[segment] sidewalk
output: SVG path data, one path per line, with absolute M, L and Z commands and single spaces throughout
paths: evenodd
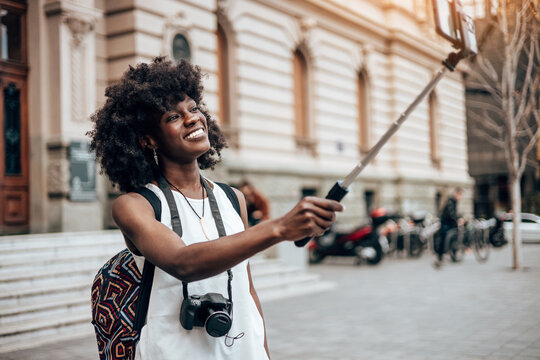
M 540 359 L 540 245 L 526 245 L 523 249 L 523 270 L 515 272 L 510 269 L 511 261 L 510 247 L 492 250 L 490 258 L 486 264 L 478 264 L 471 253 L 459 264 L 446 263 L 439 271 L 431 266 L 434 258 L 426 254 L 421 259 L 386 259 L 378 266 L 354 266 L 352 259 L 327 259 L 320 265 L 311 267 L 310 271 L 321 274 L 323 279 L 337 282 L 338 286 L 333 291 L 263 303 L 270 350 L 273 360 L 297 359 L 374 359 L 441 360 L 506 359 L 527 360 Z M 93 337 L 0 355 L 0 359 L 8 360 L 67 359 L 89 360 L 98 358 Z

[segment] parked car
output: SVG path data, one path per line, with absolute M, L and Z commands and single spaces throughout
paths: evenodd
M 534 214 L 526 213 L 521 213 L 522 217 L 520 227 L 522 242 L 527 243 L 540 243 L 540 216 Z M 512 239 L 513 225 L 512 214 L 508 213 L 504 222 L 505 235 L 508 240 Z

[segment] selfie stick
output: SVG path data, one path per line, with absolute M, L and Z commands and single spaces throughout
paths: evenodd
M 392 125 L 373 147 L 368 152 L 353 170 L 347 175 L 343 181 L 337 181 L 326 196 L 326 199 L 341 201 L 345 195 L 349 192 L 349 187 L 357 177 L 378 153 L 385 144 L 400 127 L 405 121 L 410 114 L 416 107 L 433 89 L 441 79 L 447 70 L 453 71 L 460 60 L 466 57 L 468 54 L 461 50 L 458 54 L 453 52 L 448 55 L 447 59 L 443 61 L 444 66 L 431 80 L 417 97 Z M 307 237 L 303 239 L 295 241 L 296 247 L 304 247 L 313 237 Z

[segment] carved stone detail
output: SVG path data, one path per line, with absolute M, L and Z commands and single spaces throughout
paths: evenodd
M 310 31 L 317 26 L 318 23 L 316 19 L 311 17 L 304 17 L 299 20 L 300 29 L 304 32 L 308 32 Z
M 47 167 L 47 189 L 49 196 L 61 196 L 69 194 L 69 165 L 67 159 L 51 159 Z
M 78 122 L 84 121 L 85 90 L 86 90 L 84 75 L 85 69 L 85 58 L 87 45 L 84 44 L 85 39 L 89 33 L 94 30 L 97 19 L 96 17 L 85 17 L 81 14 L 69 11 L 62 14 L 64 22 L 70 30 L 72 36 L 71 43 L 70 59 L 71 65 L 71 117 L 73 121 Z
M 71 64 L 71 106 L 72 120 L 76 122 L 84 121 L 83 112 L 84 106 L 85 90 L 84 67 L 85 63 L 84 54 L 84 45 L 72 49 L 70 56 Z
M 69 161 L 67 157 L 67 145 L 60 142 L 50 141 L 47 146 L 48 150 L 47 177 L 47 191 L 50 197 L 63 197 L 69 195 L 70 185 L 70 176 Z
M 195 50 L 195 46 L 193 46 L 193 43 L 190 38 L 190 34 L 189 30 L 192 26 L 192 22 L 186 15 L 183 11 L 180 11 L 167 17 L 165 20 L 163 28 L 163 35 L 162 48 L 161 53 L 166 54 L 172 59 L 173 57 L 171 43 L 176 34 L 180 33 L 186 38 L 190 46 L 191 54 L 191 58 L 194 57 L 193 53 Z
M 82 42 L 87 34 L 94 30 L 95 24 L 97 20 L 96 18 L 85 19 L 73 13 L 65 13 L 64 16 L 63 22 L 67 25 L 71 32 L 72 36 L 73 43 L 75 48 L 79 46 Z
M 240 0 L 218 0 L 217 3 L 216 15 L 219 17 L 223 17 L 227 19 L 230 23 L 234 23 L 235 19 L 243 13 L 243 7 Z

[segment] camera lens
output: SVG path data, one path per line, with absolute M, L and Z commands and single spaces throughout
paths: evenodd
M 212 313 L 206 320 L 205 327 L 208 334 L 213 337 L 220 337 L 226 335 L 229 331 L 232 325 L 232 321 L 228 313 L 222 311 L 218 311 Z

